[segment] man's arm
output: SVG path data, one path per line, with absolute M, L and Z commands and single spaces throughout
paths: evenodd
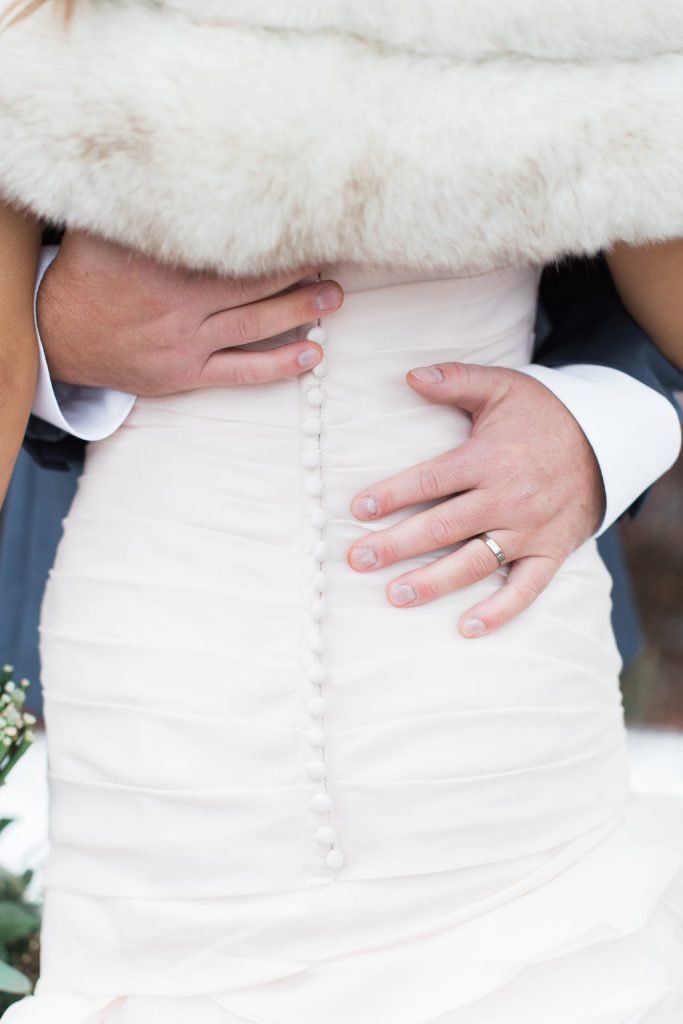
M 84 441 L 99 440 L 114 432 L 128 414 L 137 394 L 160 395 L 202 387 L 227 387 L 273 380 L 309 371 L 322 357 L 322 349 L 315 340 L 295 340 L 276 349 L 257 350 L 250 345 L 290 331 L 336 311 L 344 300 L 341 288 L 334 282 L 318 282 L 296 287 L 307 272 L 306 268 L 267 278 L 232 280 L 165 267 L 105 241 L 79 232 L 70 232 L 58 246 L 44 246 L 36 288 L 36 323 L 41 361 L 32 417 L 24 445 L 40 465 L 63 470 L 82 460 Z
M 554 367 L 582 363 L 607 367 L 626 373 L 664 397 L 679 411 L 674 392 L 683 390 L 683 372 L 667 359 L 630 315 L 621 301 L 604 258 L 600 257 L 591 260 L 571 259 L 558 266 L 546 268 L 541 280 L 540 297 L 541 310 L 548 318 L 550 330 L 539 341 L 534 361 Z
M 674 393 L 683 389 L 683 374 L 661 352 L 629 314 L 620 299 L 604 258 L 567 260 L 561 266 L 546 268 L 541 281 L 537 348 L 534 365 L 525 370 L 551 390 L 573 414 L 590 441 L 602 473 L 606 496 L 605 515 L 598 534 L 603 532 L 628 509 L 633 515 L 650 485 L 673 464 L 681 447 L 680 408 Z
M 616 366 L 624 340 L 611 319 L 613 307 L 595 305 L 586 292 L 578 293 L 565 281 L 554 303 L 543 289 L 551 327 L 542 356 L 549 364 L 522 372 L 500 368 L 441 364 L 423 376 L 410 372 L 406 381 L 428 400 L 453 404 L 472 412 L 473 435 L 466 444 L 360 492 L 351 509 L 360 520 L 380 518 L 395 509 L 444 497 L 444 502 L 374 536 L 376 567 L 475 537 L 483 530 L 491 530 L 512 564 L 506 587 L 462 617 L 464 635 L 479 636 L 498 628 L 528 606 L 550 581 L 570 552 L 608 523 L 604 510 L 603 477 L 613 493 L 621 478 L 585 415 L 604 410 L 610 395 L 616 395 L 617 419 L 629 424 L 657 419 L 653 408 L 644 414 L 643 396 L 656 399 L 656 408 L 665 410 L 667 442 L 654 431 L 651 446 L 660 466 L 631 482 L 628 496 L 607 497 L 608 515 L 617 516 L 667 467 L 656 453 L 668 444 L 667 458 L 672 462 L 681 440 L 677 417 L 669 400 Z M 194 275 L 180 275 L 88 236 L 73 236 L 46 278 L 38 322 L 49 326 L 46 347 L 56 377 L 78 385 L 109 386 L 144 394 L 162 394 L 194 387 L 253 383 L 303 372 L 296 353 L 315 344 L 301 341 L 269 352 L 241 349 L 259 338 L 268 338 L 329 313 L 318 304 L 326 285 L 298 288 L 282 280 L 278 293 L 273 282 L 221 282 Z M 458 551 L 410 575 L 418 604 L 481 579 L 498 567 L 497 559 L 476 539 Z M 627 431 L 616 435 L 620 470 L 632 461 Z M 608 375 L 600 388 L 585 373 Z M 632 407 L 631 387 L 641 396 L 637 412 Z M 556 383 L 532 379 L 535 373 L 545 374 Z M 364 539 L 350 549 L 349 562 L 355 568 L 354 552 Z
M 439 505 L 372 536 L 372 560 L 367 555 L 368 538 L 361 538 L 348 552 L 351 567 L 367 571 L 490 531 L 512 564 L 505 587 L 461 616 L 460 629 L 468 637 L 482 636 L 500 627 L 528 607 L 548 584 L 571 551 L 592 536 L 603 533 L 675 459 L 680 447 L 680 426 L 673 391 L 683 386 L 683 377 L 659 352 L 624 310 L 603 261 L 575 260 L 545 274 L 541 286 L 543 341 L 536 356 L 545 364 L 525 367 L 523 373 L 502 368 L 442 364 L 410 372 L 407 381 L 430 401 L 453 404 L 470 412 L 473 422 L 472 438 L 462 446 L 364 489 L 352 501 L 352 512 L 361 520 L 376 519 L 414 503 L 444 498 Z M 496 560 L 477 539 L 428 565 L 393 579 L 386 590 L 389 601 L 395 588 L 415 606 L 486 577 L 497 568 Z
M 34 292 L 34 323 L 38 344 L 38 373 L 31 414 L 24 437 L 24 448 L 41 467 L 54 470 L 66 471 L 73 467 L 77 467 L 83 462 L 86 443 L 91 440 L 98 440 L 108 436 L 119 427 L 130 411 L 135 400 L 134 395 L 106 388 L 78 387 L 52 380 L 40 332 L 37 311 L 38 292 L 44 276 L 59 252 L 58 244 L 43 245 L 39 261 Z

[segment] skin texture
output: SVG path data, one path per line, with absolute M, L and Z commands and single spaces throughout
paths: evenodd
M 478 637 L 497 629 L 528 607 L 546 587 L 569 554 L 596 531 L 604 515 L 604 491 L 599 467 L 591 447 L 574 417 L 546 387 L 532 378 L 513 370 L 467 364 L 449 363 L 409 371 L 406 382 L 429 401 L 458 406 L 472 415 L 472 437 L 463 445 L 373 485 L 355 497 L 351 505 L 352 513 L 364 521 L 375 520 L 393 511 L 422 501 L 444 498 L 441 503 L 390 528 L 356 542 L 349 551 L 349 565 L 362 571 L 396 563 L 403 559 L 473 538 L 454 552 L 442 556 L 429 565 L 396 577 L 387 587 L 387 599 L 400 607 L 414 607 L 489 576 L 499 566 L 495 556 L 475 535 L 489 531 L 512 563 L 506 583 L 494 596 L 465 613 L 458 624 L 464 636 Z M 370 548 L 376 553 L 377 563 L 368 569 L 356 563 L 357 551 Z
M 443 381 L 423 380 L 412 370 L 405 380 L 428 401 L 455 404 L 473 415 L 473 436 L 466 444 L 384 481 L 373 483 L 353 500 L 351 510 L 361 522 L 428 499 L 444 498 L 441 504 L 373 537 L 379 565 L 393 564 L 419 552 L 430 552 L 489 530 L 512 562 L 508 582 L 494 598 L 470 611 L 460 623 L 481 622 L 466 635 L 482 635 L 497 628 L 528 606 L 548 583 L 569 553 L 595 532 L 603 516 L 604 496 L 599 466 L 580 427 L 561 402 L 540 383 L 514 370 L 442 363 Z M 277 379 L 303 372 L 295 358 L 305 348 L 322 357 L 320 346 L 300 341 L 271 351 L 242 350 L 244 345 L 274 336 L 336 310 L 344 299 L 340 288 L 333 284 L 333 303 L 326 311 L 316 307 L 315 298 L 322 286 L 293 287 L 311 268 L 269 280 L 226 280 L 172 270 L 85 234 L 71 233 L 66 238 L 41 287 L 38 304 L 39 324 L 53 378 L 69 383 L 114 388 L 141 395 L 161 395 L 208 386 L 235 386 Z M 499 564 L 481 540 L 472 540 L 460 550 L 437 559 L 428 568 L 396 577 L 394 584 L 413 586 L 417 595 L 410 608 L 489 575 Z M 349 551 L 349 565 L 363 572 L 373 569 L 354 564 L 354 552 L 368 543 L 360 539 Z M 362 498 L 373 497 L 377 512 L 368 516 Z M 386 597 L 396 603 L 391 585 Z
M 7 206 L 0 205 L 0 506 L 3 502 L 9 481 L 23 438 L 34 394 L 38 362 L 38 356 L 34 329 L 32 295 L 39 248 L 39 226 L 34 220 L 19 213 Z
M 615 283 L 624 304 L 634 318 L 646 331 L 672 363 L 683 369 L 683 239 L 661 244 L 635 247 L 619 244 L 605 255 Z
M 313 268 L 305 268 L 271 277 L 233 280 L 170 268 L 87 234 L 75 232 L 67 234 L 55 259 L 45 276 L 38 295 L 38 321 L 51 375 L 57 380 L 82 386 L 108 387 L 144 396 L 159 396 L 206 387 L 223 387 L 266 382 L 308 371 L 324 356 L 320 345 L 300 340 L 271 351 L 242 350 L 242 346 L 294 329 L 336 311 L 343 302 L 343 291 L 334 281 L 293 288 Z M 311 360 L 302 366 L 298 361 L 305 354 Z

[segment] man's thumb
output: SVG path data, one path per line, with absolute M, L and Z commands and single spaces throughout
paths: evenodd
M 479 413 L 490 403 L 498 400 L 510 389 L 512 372 L 502 367 L 490 367 L 467 363 L 447 362 L 413 369 L 408 372 L 406 379 L 410 386 L 430 401 L 439 404 L 453 404 L 475 415 Z

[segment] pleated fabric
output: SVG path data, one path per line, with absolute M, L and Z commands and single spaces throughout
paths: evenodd
M 266 385 L 140 400 L 118 434 L 91 447 L 43 605 L 42 641 L 51 805 L 41 975 L 35 994 L 9 1009 L 7 1024 L 545 1024 L 661 1024 L 680 1020 L 683 1009 L 683 804 L 663 798 L 634 798 L 628 791 L 618 657 L 610 625 L 610 579 L 591 541 L 575 552 L 533 607 L 495 635 L 468 642 L 456 631 L 461 612 L 505 584 L 505 572 L 419 608 L 393 608 L 383 589 L 399 573 L 445 553 L 446 548 L 373 573 L 357 574 L 345 562 L 348 546 L 428 504 L 362 525 L 350 515 L 350 499 L 369 484 L 465 441 L 472 427 L 465 413 L 421 399 L 404 381 L 409 368 L 452 359 L 518 367 L 530 357 L 538 275 L 535 269 L 510 267 L 465 279 L 413 281 L 347 267 L 329 270 L 348 288 L 344 308 L 324 326 L 325 365 L 316 374 Z

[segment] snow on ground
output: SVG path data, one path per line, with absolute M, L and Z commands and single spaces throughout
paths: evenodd
M 28 893 L 32 897 L 39 897 L 41 882 L 41 870 L 47 851 L 48 796 L 46 775 L 47 763 L 47 751 L 44 732 L 39 731 L 35 742 L 14 769 L 5 787 L 0 790 L 0 817 L 12 817 L 16 819 L 0 836 L 0 864 L 12 870 L 21 870 L 28 866 L 33 867 L 36 873 Z M 639 791 L 662 792 L 683 798 L 683 733 L 649 729 L 634 729 L 629 731 L 632 786 Z

